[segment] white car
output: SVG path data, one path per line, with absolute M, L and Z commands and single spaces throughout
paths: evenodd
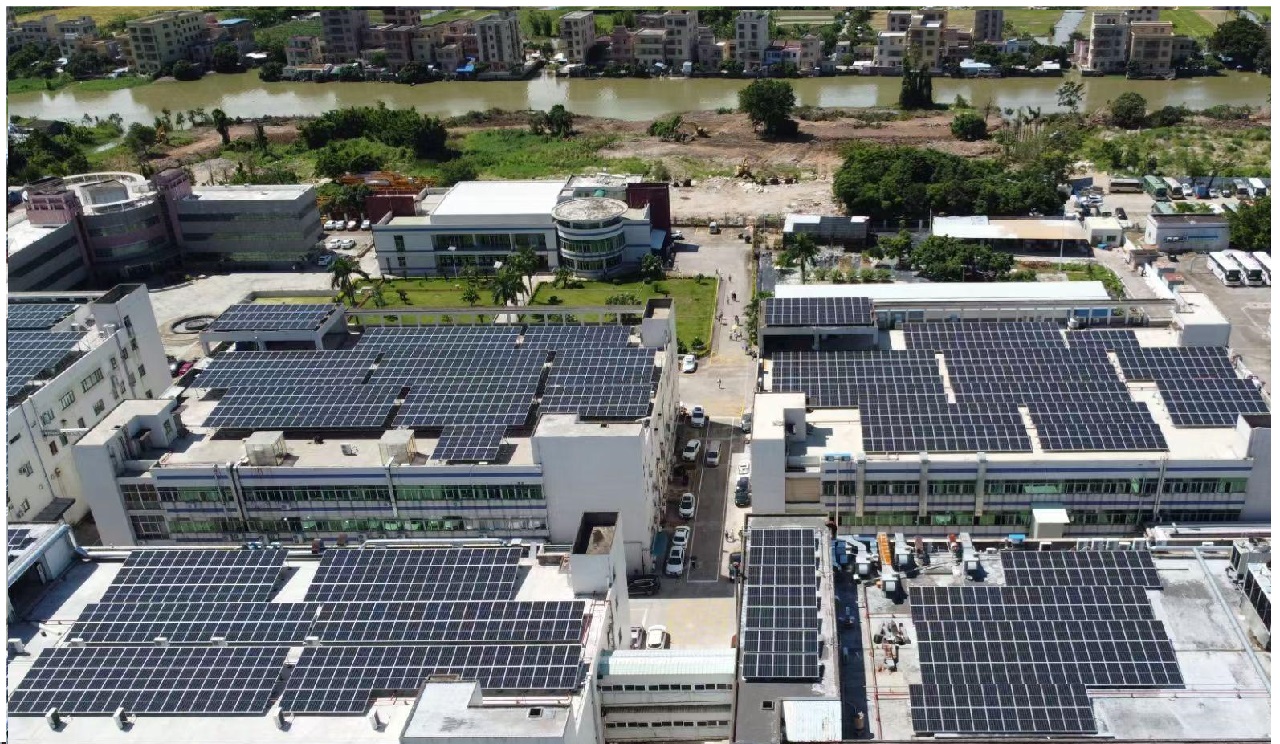
M 645 635 L 645 648 L 650 649 L 663 649 L 668 647 L 670 642 L 670 636 L 665 626 L 660 625 L 656 625 L 649 628 Z
M 691 373 L 695 372 L 698 366 L 696 356 L 692 354 L 687 354 L 682 357 L 681 371 L 684 373 Z
M 675 528 L 672 535 L 671 543 L 673 547 L 687 547 L 691 537 L 692 529 L 687 525 L 682 525 Z
M 685 492 L 682 497 L 679 504 L 679 514 L 682 518 L 689 519 L 694 517 L 696 509 L 696 498 L 694 494 L 690 492 Z
M 1215 198 L 1213 199 L 1221 198 L 1222 196 L 1221 192 L 1217 189 L 1210 189 L 1209 194 L 1210 198 Z
M 688 462 L 696 462 L 702 446 L 701 440 L 697 439 L 691 439 L 686 443 L 681 456 L 683 461 Z
M 744 459 L 739 462 L 737 473 L 740 476 L 749 477 L 751 472 L 751 464 L 749 459 Z
M 671 549 L 664 567 L 664 573 L 670 577 L 678 577 L 684 574 L 685 548 L 676 547 Z
M 695 406 L 691 409 L 690 418 L 690 424 L 696 428 L 701 428 L 707 425 L 707 418 L 705 409 L 701 406 Z
M 670 236 L 673 241 L 679 241 L 684 239 L 683 232 L 677 230 L 672 231 Z
M 324 226 L 324 230 L 332 232 L 338 229 L 338 221 L 331 219 L 325 221 Z
M 359 223 L 354 220 L 349 220 L 346 224 L 346 230 L 355 230 L 359 227 Z
M 326 268 L 333 264 L 335 256 L 331 254 L 325 254 L 320 257 L 317 262 L 317 265 L 323 268 Z
M 371 230 L 371 221 L 365 218 L 360 224 L 360 230 Z

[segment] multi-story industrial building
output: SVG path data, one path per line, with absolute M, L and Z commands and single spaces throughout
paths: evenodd
M 1161 251 L 1172 253 L 1193 252 L 1203 253 L 1226 250 L 1229 246 L 1229 220 L 1222 215 L 1206 214 L 1153 214 L 1147 215 L 1142 243 Z
M 185 260 L 223 264 L 286 267 L 301 261 L 318 246 L 323 232 L 312 186 L 268 186 L 193 187 L 184 171 L 170 168 L 149 179 L 123 172 L 87 174 L 44 180 L 27 188 L 26 219 L 14 224 L 7 236 L 11 289 L 22 291 L 61 290 L 153 275 Z
M 977 8 L 975 12 L 973 35 L 975 43 L 997 43 L 1003 40 L 1004 10 L 1001 8 Z
M 740 10 L 735 20 L 734 58 L 747 70 L 752 70 L 763 64 L 764 52 L 771 44 L 769 25 L 770 11 L 750 10 Z
M 126 23 L 127 46 L 125 53 L 131 67 L 145 74 L 153 74 L 176 61 L 191 59 L 192 48 L 206 40 L 207 32 L 203 15 L 196 11 L 168 11 Z
M 90 511 L 85 496 L 87 482 L 80 478 L 72 458 L 72 447 L 87 431 L 111 415 L 117 406 L 128 399 L 152 399 L 163 394 L 172 382 L 146 286 L 124 284 L 106 293 L 43 293 L 32 295 L 11 292 L 8 299 L 7 388 L 7 471 L 8 521 L 81 521 Z
M 876 288 L 780 286 L 762 312 L 762 391 L 755 399 L 751 462 L 754 509 L 767 513 L 823 513 L 858 531 L 906 527 L 923 535 L 969 530 L 981 535 L 1028 531 L 1033 508 L 1065 509 L 1070 521 L 1066 535 L 1125 534 L 1159 522 L 1266 521 L 1270 515 L 1270 406 L 1224 349 L 1231 329 L 1219 313 L 1178 313 L 1170 300 L 1129 304 L 1112 302 L 1099 282 L 1090 287 L 1036 288 L 963 284 L 890 285 Z M 1117 315 L 1147 318 L 1149 326 L 1135 330 L 1068 330 L 1108 321 Z M 843 320 L 805 321 L 823 305 L 848 308 Z
M 565 55 L 565 59 L 572 63 L 581 63 L 586 61 L 587 53 L 596 42 L 596 28 L 594 12 L 587 10 L 575 10 L 560 17 L 560 40 L 559 51 Z
M 374 245 L 384 275 L 452 275 L 470 266 L 486 273 L 512 253 L 528 246 L 537 252 L 548 270 L 564 265 L 582 276 L 606 276 L 636 267 L 643 256 L 662 249 L 670 226 L 669 195 L 665 184 L 646 184 L 637 176 L 574 177 L 564 181 L 464 182 L 447 189 L 427 190 L 412 216 L 397 216 L 373 227 Z
M 665 488 L 676 450 L 678 372 L 673 306 L 663 301 L 624 315 L 639 325 L 557 326 L 554 317 L 586 309 L 530 309 L 534 325 L 375 327 L 344 341 L 347 322 L 338 306 L 280 305 L 273 314 L 296 316 L 283 332 L 269 317 L 212 323 L 217 338 L 261 345 L 266 338 L 314 337 L 308 318 L 318 328 L 338 314 L 338 335 L 326 334 L 324 351 L 224 352 L 197 366 L 203 369 L 179 400 L 129 400 L 76 443 L 76 462 L 82 478 L 98 484 L 91 504 L 105 544 L 131 544 L 258 539 L 308 542 L 315 537 L 517 537 L 571 543 L 584 513 L 616 508 L 626 536 L 624 552 L 632 571 L 652 569 L 651 545 L 663 512 Z M 331 386 L 330 392 L 280 406 L 280 383 Z M 379 370 L 369 385 L 354 382 L 365 375 L 340 371 L 372 366 L 376 356 Z M 268 406 L 245 418 L 243 404 Z M 274 369 L 271 379 L 241 372 Z
M 358 58 L 365 45 L 369 25 L 367 11 L 362 9 L 321 9 L 324 60 L 329 62 L 342 63 Z

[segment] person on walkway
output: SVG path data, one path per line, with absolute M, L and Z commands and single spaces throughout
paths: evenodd
M 717 384 L 719 389 L 723 389 L 722 379 L 721 378 L 717 378 Z

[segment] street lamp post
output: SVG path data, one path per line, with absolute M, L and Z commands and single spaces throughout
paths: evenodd
M 452 245 L 447 247 L 447 249 L 450 254 L 450 263 L 453 269 L 453 278 L 457 279 L 457 272 L 456 255 L 457 247 Z

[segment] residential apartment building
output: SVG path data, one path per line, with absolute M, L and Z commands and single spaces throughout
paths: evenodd
M 1164 75 L 1172 72 L 1174 34 L 1172 22 L 1132 22 L 1129 27 L 1129 65 L 1125 68 L 1142 74 Z
M 146 18 L 128 21 L 126 25 L 127 44 L 125 53 L 131 67 L 144 74 L 154 74 L 174 62 L 191 58 L 193 48 L 205 41 L 207 33 L 203 15 L 196 11 L 166 11 Z
M 635 32 L 633 39 L 634 63 L 648 67 L 651 67 L 656 64 L 666 64 L 665 32 L 661 29 L 643 28 Z
M 1122 12 L 1093 12 L 1091 21 L 1088 40 L 1081 66 L 1087 69 L 1105 73 L 1123 72 L 1128 61 L 1128 48 L 1129 24 Z
M 158 398 L 172 383 L 146 285 L 121 285 L 108 292 L 29 296 L 11 292 L 8 298 L 7 463 L 7 521 L 52 522 L 62 518 L 73 524 L 89 514 L 84 484 L 71 457 L 75 443 L 106 418 L 123 400 Z
M 502 71 L 522 68 L 524 63 L 524 45 L 517 14 L 512 11 L 503 11 L 488 15 L 475 21 L 474 26 L 478 49 L 478 61 L 487 65 L 491 70 Z
M 319 63 L 322 58 L 322 50 L 319 38 L 314 36 L 299 35 L 292 36 L 287 40 L 285 48 L 286 66 L 292 66 Z
M 771 44 L 769 25 L 770 11 L 741 10 L 735 20 L 735 34 L 733 50 L 734 58 L 747 70 L 752 70 L 763 64 L 764 52 Z
M 911 25 L 911 21 L 915 11 L 909 10 L 889 10 L 886 14 L 886 32 L 893 33 L 905 32 Z
M 667 64 L 678 69 L 683 63 L 695 61 L 697 38 L 697 10 L 672 10 L 662 14 L 664 37 L 664 54 Z
M 1172 22 L 1158 20 L 1159 8 L 1139 8 L 1120 12 L 1093 12 L 1088 40 L 1077 44 L 1076 54 L 1077 62 L 1082 68 L 1102 73 L 1120 73 L 1130 71 L 1142 75 L 1165 76 L 1172 75 L 1176 64 L 1194 51 L 1194 45 L 1189 37 L 1174 34 Z
M 378 9 L 382 12 L 383 24 L 389 24 L 399 26 L 417 26 L 421 21 L 421 9 L 416 7 L 383 7 Z
M 906 53 L 907 31 L 887 31 L 878 33 L 873 58 L 873 67 L 893 70 L 902 68 Z
M 572 63 L 585 63 L 588 52 L 595 43 L 596 37 L 596 26 L 594 12 L 587 10 L 569 12 L 560 18 L 560 44 L 559 51 L 564 54 L 566 60 Z
M 614 27 L 610 36 L 610 46 L 609 59 L 612 64 L 620 65 L 631 64 L 634 60 L 634 39 L 636 32 L 620 25 Z
M 1147 23 L 1156 22 L 1160 20 L 1160 8 L 1153 6 L 1147 6 L 1123 10 L 1123 14 L 1128 21 L 1132 23 L 1140 22 Z
M 821 39 L 811 34 L 809 34 L 799 40 L 791 40 L 781 44 L 774 44 L 765 50 L 764 66 L 771 68 L 779 65 L 790 64 L 802 73 L 811 73 L 817 69 L 822 60 L 821 49 Z
M 414 60 L 414 42 L 417 36 L 417 26 L 382 24 L 368 28 L 366 47 L 360 51 L 360 58 L 371 64 L 380 63 L 385 57 L 385 66 L 392 71 L 396 71 Z
M 975 10 L 975 15 L 973 31 L 974 43 L 999 43 L 1003 38 L 1004 10 L 1001 8 L 980 8 Z
M 98 38 L 98 29 L 93 17 L 87 16 L 59 21 L 55 14 L 46 14 L 36 20 L 18 22 L 12 18 L 7 31 L 7 46 L 11 51 L 30 45 L 42 46 L 56 45 L 64 55 L 68 55 L 84 43 L 91 42 Z
M 367 11 L 362 9 L 325 9 L 320 11 L 323 37 L 323 52 L 325 61 L 338 63 L 345 62 L 358 58 L 365 45 L 369 25 Z

